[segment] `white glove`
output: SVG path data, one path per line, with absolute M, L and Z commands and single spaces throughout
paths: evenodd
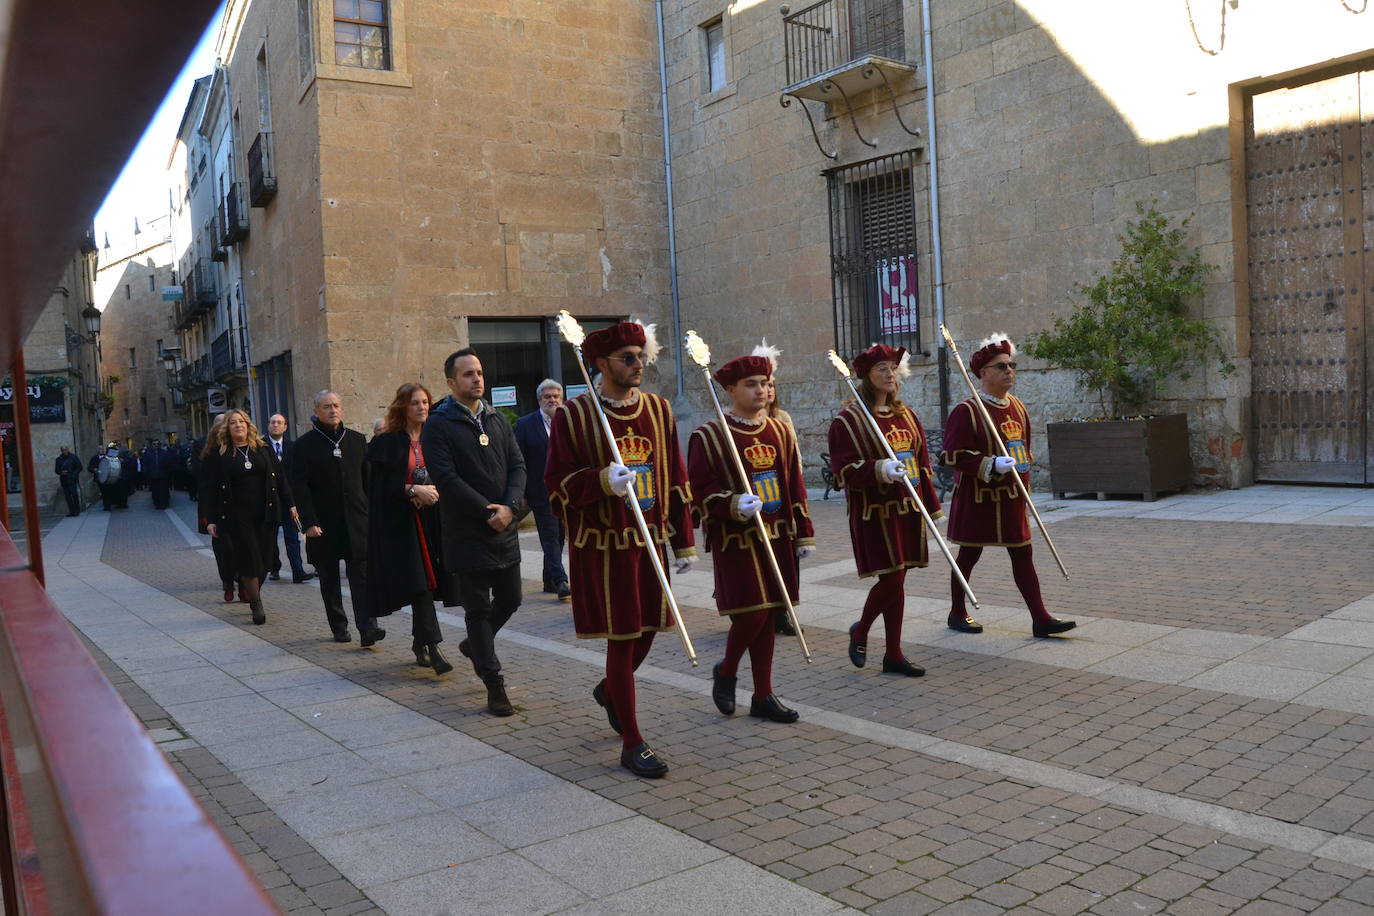
M 681 556 L 675 560 L 674 571 L 678 574 L 684 574 L 690 571 L 694 566 L 696 559 L 696 555 Z
M 613 493 L 620 496 L 624 496 L 628 494 L 635 478 L 636 473 L 624 465 L 616 463 L 612 463 L 608 466 L 607 473 L 608 484 Z
M 1016 463 L 1015 459 L 1009 457 L 999 456 L 994 459 L 993 472 L 999 475 L 1005 474 L 1011 471 L 1016 467 Z
M 741 518 L 745 519 L 749 519 L 758 514 L 761 509 L 763 504 L 761 499 L 757 496 L 752 494 L 741 494 L 738 499 L 736 511 Z
M 891 483 L 901 479 L 907 476 L 907 470 L 904 464 L 900 461 L 896 459 L 889 459 L 881 462 L 878 469 L 879 475 L 885 483 Z
M 799 561 L 804 560 L 811 556 L 815 551 L 815 545 L 803 545 L 796 548 L 796 557 Z

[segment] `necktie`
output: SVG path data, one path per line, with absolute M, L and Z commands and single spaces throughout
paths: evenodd
M 277 457 L 281 457 L 282 453 L 282 444 L 279 442 L 274 442 L 274 447 Z

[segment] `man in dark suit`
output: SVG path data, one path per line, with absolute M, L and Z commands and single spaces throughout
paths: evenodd
M 553 379 L 544 379 L 536 389 L 539 409 L 518 419 L 514 427 L 516 440 L 524 458 L 527 472 L 525 498 L 534 515 L 543 554 L 543 590 L 548 593 L 555 593 L 561 601 L 568 601 L 571 595 L 567 575 L 561 560 L 565 539 L 562 519 L 552 512 L 543 478 L 548 449 L 549 432 L 553 416 L 563 401 L 563 386 Z
M 315 572 L 306 572 L 302 563 L 299 533 L 295 522 L 288 511 L 289 507 L 283 507 L 280 527 L 288 561 L 292 571 L 292 583 L 299 584 L 316 577 Z M 285 416 L 273 413 L 267 424 L 267 444 L 274 451 L 288 475 L 292 444 L 286 437 L 288 425 Z M 273 561 L 270 573 L 271 580 L 280 580 L 281 561 L 280 546 L 274 541 L 273 550 Z
M 58 476 L 68 507 L 68 517 L 78 516 L 81 512 L 81 503 L 79 483 L 79 476 L 83 469 L 80 459 L 72 453 L 68 447 L 64 445 L 60 447 L 60 454 L 55 463 L 55 471 Z
M 145 448 L 141 456 L 141 464 L 152 498 L 154 508 L 160 510 L 168 508 L 170 504 L 170 477 L 175 459 L 173 449 L 164 448 L 162 441 L 157 440 Z
M 320 576 L 320 587 L 329 625 L 336 642 L 351 642 L 342 602 L 340 562 L 345 564 L 354 615 L 362 647 L 369 647 L 386 636 L 385 630 L 378 628 L 369 606 L 366 573 L 368 515 L 367 488 L 366 437 L 344 426 L 341 399 L 337 393 L 325 390 L 315 395 L 312 429 L 294 442 L 288 469 L 288 477 L 306 539 L 306 554 Z

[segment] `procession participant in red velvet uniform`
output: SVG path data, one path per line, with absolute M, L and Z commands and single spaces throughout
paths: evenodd
M 849 658 L 856 667 L 865 666 L 868 631 L 879 615 L 883 616 L 886 640 L 882 671 L 916 677 L 925 673 L 905 657 L 900 646 L 905 597 L 903 587 L 907 569 L 929 565 L 924 521 L 901 479 L 910 476 L 932 520 L 943 515 L 935 488 L 924 429 L 916 415 L 897 397 L 901 382 L 909 373 L 905 349 L 876 344 L 854 358 L 852 367 L 861 381 L 860 392 L 897 459 L 889 459 L 858 404 L 849 404 L 832 422 L 828 437 L 829 452 L 837 485 L 845 490 L 851 538 L 860 578 L 878 577 L 867 597 L 860 620 L 850 627 Z
M 689 570 L 696 557 L 690 511 L 690 492 L 671 407 L 664 398 L 640 390 L 645 366 L 654 362 L 658 349 L 652 327 L 631 320 L 587 335 L 581 350 L 601 375 L 599 396 L 625 464 L 614 463 L 591 398 L 599 394 L 593 391 L 567 401 L 553 417 L 545 479 L 552 509 L 564 517 L 568 540 L 571 600 L 577 637 L 607 639 L 606 678 L 595 687 L 593 697 L 605 709 L 610 726 L 623 736 L 622 765 L 637 775 L 652 778 L 663 776 L 668 768 L 642 738 L 637 725 L 634 673 L 647 656 L 656 632 L 673 628 L 674 622 L 627 499 L 636 497 L 666 569 L 666 545 L 671 544 L 679 574 Z
M 726 362 L 714 376 L 732 398 L 727 430 L 717 418 L 694 431 L 688 445 L 688 468 L 693 498 L 693 514 L 702 526 L 705 550 L 714 555 L 715 598 L 720 614 L 731 618 L 724 659 L 713 668 L 713 700 L 724 715 L 734 714 L 737 668 L 747 648 L 755 686 L 749 715 L 785 723 L 795 722 L 799 714 L 782 704 L 773 693 L 771 674 L 774 645 L 773 611 L 786 607 L 777 580 L 763 550 L 772 548 L 792 602 L 798 601 L 798 560 L 814 551 L 814 535 L 795 435 L 787 424 L 767 414 L 772 364 L 766 356 L 750 355 Z M 745 491 L 724 436 L 731 435 L 745 467 L 752 493 Z M 765 548 L 753 517 L 761 515 L 772 545 Z
M 1008 549 L 1014 579 L 1032 616 L 1034 637 L 1050 636 L 1075 628 L 1076 622 L 1051 617 L 1044 605 L 1033 560 L 1026 503 L 1010 474 L 1019 473 L 1028 490 L 1030 481 L 1031 445 L 1031 424 L 1024 404 L 1009 391 L 1015 382 L 1015 346 L 1005 335 L 997 334 L 982 341 L 970 360 L 970 373 L 981 382 L 981 398 L 1010 457 L 1002 456 L 971 397 L 953 408 L 946 423 L 941 462 L 956 469 L 947 539 L 960 546 L 955 563 L 969 581 L 984 547 L 999 546 Z M 963 588 L 951 572 L 952 604 L 947 623 L 950 628 L 967 633 L 982 633 L 983 627 L 967 613 Z

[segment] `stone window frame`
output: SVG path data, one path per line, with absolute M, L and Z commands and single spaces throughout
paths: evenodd
M 333 64 L 334 47 L 332 29 L 316 28 L 312 37 L 315 56 L 313 71 L 301 81 L 298 98 L 303 99 L 316 79 L 328 79 L 348 82 L 409 88 L 413 86 L 413 78 L 408 69 L 407 24 L 407 8 L 410 0 L 387 0 L 389 23 L 389 70 L 374 70 Z M 311 0 L 314 4 L 314 23 L 333 23 L 333 0 Z
M 700 104 L 705 106 L 735 95 L 737 90 L 736 83 L 733 77 L 732 54 L 732 16 L 727 8 L 699 23 L 696 30 L 700 73 Z M 710 78 L 710 53 L 709 30 L 718 24 L 721 29 L 722 62 L 723 66 L 722 84 L 719 89 L 712 90 Z

